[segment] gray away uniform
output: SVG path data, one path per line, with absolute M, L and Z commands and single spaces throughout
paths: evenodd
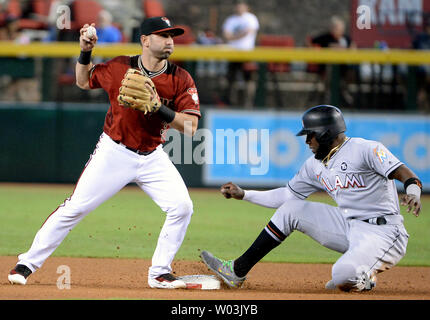
M 309 236 L 324 246 L 343 254 L 332 267 L 332 286 L 342 285 L 360 288 L 363 283 L 363 277 L 373 278 L 376 273 L 386 270 L 398 263 L 405 254 L 408 238 L 400 211 L 396 186 L 393 180 L 388 179 L 388 175 L 403 164 L 380 143 L 358 138 L 348 138 L 326 165 L 312 156 L 304 164 L 296 175 L 288 182 L 286 187 L 262 192 L 246 190 L 244 200 L 264 206 L 278 209 L 265 229 L 275 240 L 282 241 L 294 230 L 298 230 Z M 338 207 L 316 202 L 304 201 L 311 193 L 325 190 L 337 203 Z M 384 225 L 376 225 L 377 217 L 384 217 L 388 222 Z

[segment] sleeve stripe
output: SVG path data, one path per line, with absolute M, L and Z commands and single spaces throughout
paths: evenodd
M 89 78 L 91 79 L 93 75 L 93 73 L 96 67 L 96 65 L 93 65 L 91 69 L 90 68 Z
M 200 116 L 201 116 L 201 114 L 199 110 L 191 109 L 185 109 L 179 112 L 184 113 L 189 113 L 196 114 Z
M 308 198 L 306 196 L 298 192 L 293 189 L 292 188 L 289 183 L 288 181 L 287 187 L 288 186 L 290 190 L 300 198 L 304 199 Z
M 387 170 L 385 173 L 386 178 L 392 171 L 398 167 L 403 164 L 400 160 L 399 162 L 398 162 Z

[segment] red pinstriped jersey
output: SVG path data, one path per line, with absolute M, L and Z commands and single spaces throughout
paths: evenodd
M 143 115 L 145 114 L 141 111 L 119 105 L 117 98 L 121 86 L 121 82 L 128 68 L 132 67 L 140 70 L 150 77 L 154 83 L 163 104 L 176 112 L 181 112 L 194 115 L 200 118 L 200 107 L 197 90 L 193 79 L 187 71 L 176 65 L 167 61 L 164 67 L 158 72 L 148 74 L 142 65 L 139 55 L 134 57 L 126 56 L 120 56 L 106 62 L 95 65 L 91 70 L 90 75 L 89 85 L 91 89 L 102 88 L 108 93 L 110 103 L 110 107 L 106 115 L 103 131 L 115 141 L 119 141 L 128 147 L 142 151 L 149 151 L 154 149 L 160 144 L 164 142 L 163 137 L 169 126 L 157 113 Z

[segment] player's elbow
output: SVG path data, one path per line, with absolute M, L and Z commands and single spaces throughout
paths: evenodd
M 77 77 L 76 82 L 76 84 L 79 88 L 84 90 L 88 90 L 90 89 L 89 82 L 90 81 L 80 81 Z

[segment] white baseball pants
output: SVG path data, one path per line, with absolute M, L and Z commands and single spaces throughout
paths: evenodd
M 50 215 L 36 235 L 29 251 L 18 256 L 19 264 L 24 264 L 33 271 L 41 267 L 44 262 L 56 249 L 71 230 L 88 214 L 119 191 L 128 184 L 134 182 L 166 213 L 166 218 L 160 233 L 155 251 L 152 258 L 152 265 L 149 269 L 148 277 L 154 278 L 160 275 L 171 272 L 171 264 L 182 243 L 193 212 L 193 206 L 183 179 L 160 145 L 156 150 L 147 156 L 139 155 L 114 142 L 109 136 L 103 133 L 94 151 L 84 169 L 71 196 Z
M 345 219 L 342 215 L 339 208 L 327 204 L 302 200 L 289 200 L 277 210 L 271 220 L 274 225 L 286 236 L 297 230 L 309 236 L 322 245 L 343 254 L 332 267 L 332 282 L 335 286 L 354 287 L 362 278 L 364 274 L 369 278 L 397 264 L 405 254 L 409 236 L 404 227 L 401 216 L 393 217 L 396 223 L 383 225 L 377 225 L 354 219 Z

